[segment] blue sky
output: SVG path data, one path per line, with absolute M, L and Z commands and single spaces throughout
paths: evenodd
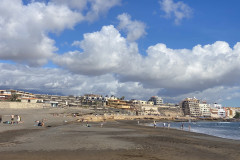
M 19 89 L 41 93 L 68 95 L 82 95 L 86 93 L 93 93 L 105 95 L 115 95 L 119 97 L 124 96 L 128 99 L 146 99 L 154 95 L 162 96 L 167 102 L 178 102 L 187 97 L 195 97 L 211 103 L 221 103 L 225 106 L 240 106 L 240 85 L 239 81 L 240 75 L 240 52 L 239 33 L 240 23 L 237 17 L 240 17 L 239 0 L 213 0 L 209 1 L 197 0 L 192 1 L 188 0 L 102 0 L 24 0 L 1 0 L 0 5 L 0 71 L 1 75 L 0 88 L 6 88 Z

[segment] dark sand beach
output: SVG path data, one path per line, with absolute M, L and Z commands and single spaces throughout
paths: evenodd
M 90 123 L 91 127 L 86 127 L 86 123 L 72 123 L 51 127 L 32 129 L 26 129 L 6 131 L 0 133 L 0 154 L 1 160 L 64 160 L 69 159 L 73 160 L 77 159 L 100 160 L 124 160 L 128 159 L 135 160 L 174 160 L 172 159 L 181 160 L 210 160 L 214 159 L 223 160 L 240 160 L 240 154 L 239 150 L 240 146 L 240 141 L 229 140 L 206 135 L 166 128 L 155 128 L 141 125 L 137 125 L 137 121 L 134 120 L 130 121 L 113 121 L 104 123 L 102 129 L 100 123 Z M 140 121 L 140 123 L 144 123 L 144 121 Z

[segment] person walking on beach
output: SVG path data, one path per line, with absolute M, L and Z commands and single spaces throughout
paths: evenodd
M 182 131 L 184 128 L 184 124 L 182 122 L 181 127 Z
M 156 121 L 153 122 L 154 128 L 156 128 Z
M 170 127 L 170 123 L 168 123 L 168 130 Z
M 166 127 L 166 123 L 164 122 L 163 124 L 163 128 L 165 128 Z
M 2 121 L 2 115 L 0 115 L 0 124 Z

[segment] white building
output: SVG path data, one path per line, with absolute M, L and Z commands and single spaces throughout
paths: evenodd
M 200 104 L 199 102 L 200 111 L 200 115 L 204 117 L 210 117 L 211 115 L 210 109 L 210 105 L 205 102 L 201 102 Z
M 149 101 L 153 101 L 154 103 L 154 105 L 162 105 L 163 103 L 163 99 L 162 98 L 157 96 L 154 96 L 150 98 Z

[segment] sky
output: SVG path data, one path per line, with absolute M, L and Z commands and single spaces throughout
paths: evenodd
M 106 95 L 125 96 L 125 99 L 138 99 L 147 100 L 152 96 L 161 96 L 165 102 L 178 103 L 186 97 L 194 97 L 212 103 L 220 103 L 224 106 L 240 107 L 240 20 L 239 0 L 150 0 L 26 0 L 0 0 L 0 89 L 15 89 L 38 93 L 60 95 L 83 95 L 87 93 Z

